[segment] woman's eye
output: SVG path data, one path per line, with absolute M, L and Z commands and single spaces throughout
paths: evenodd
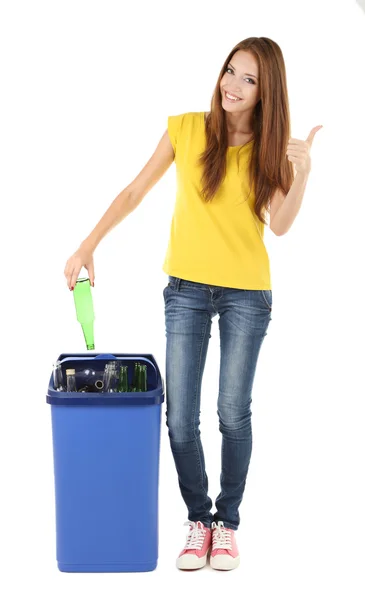
M 255 81 L 251 78 L 245 78 L 247 79 L 255 85 Z M 231 71 L 233 70 L 229 67 L 226 68 L 226 73 L 227 71 Z

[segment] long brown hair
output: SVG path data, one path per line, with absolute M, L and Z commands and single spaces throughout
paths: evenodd
M 252 37 L 239 42 L 227 56 L 218 78 L 211 102 L 211 110 L 207 117 L 205 126 L 206 142 L 206 149 L 199 157 L 199 164 L 203 165 L 202 188 L 203 201 L 209 202 L 215 194 L 226 174 L 226 157 L 228 145 L 228 133 L 220 86 L 220 82 L 233 55 L 239 50 L 248 51 L 254 55 L 259 65 L 260 91 L 260 99 L 254 108 L 253 125 L 254 138 L 248 172 L 251 186 L 254 185 L 255 197 L 255 212 L 260 221 L 267 225 L 262 213 L 268 209 L 270 198 L 278 187 L 287 195 L 294 178 L 293 164 L 288 160 L 286 153 L 288 141 L 290 137 L 290 118 L 285 65 L 281 50 L 277 43 L 267 37 Z

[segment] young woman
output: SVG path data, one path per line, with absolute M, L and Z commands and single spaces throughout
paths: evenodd
M 163 267 L 169 280 L 164 290 L 166 334 L 166 422 L 181 493 L 188 510 L 189 534 L 175 564 L 182 569 L 195 569 L 206 565 L 208 553 L 212 568 L 228 570 L 239 566 L 239 555 L 235 534 L 240 522 L 239 507 L 243 496 L 252 448 L 251 413 L 251 396 L 258 357 L 272 315 L 272 294 L 269 259 L 264 242 L 265 210 L 270 214 L 270 229 L 278 236 L 288 231 L 299 211 L 311 166 L 309 151 L 315 134 L 321 126 L 314 127 L 305 141 L 290 138 L 289 107 L 284 60 L 279 46 L 271 39 L 253 37 L 238 43 L 228 55 L 219 74 L 209 113 L 191 112 L 169 117 L 167 128 L 154 153 L 137 177 L 116 198 L 92 232 L 68 261 L 64 272 L 69 288 L 73 289 L 82 266 L 88 270 L 90 281 L 94 284 L 93 252 L 105 234 L 133 211 L 175 160 L 177 176 L 177 194 L 168 247 Z M 216 500 L 216 511 L 213 515 L 199 427 L 201 385 L 210 335 L 212 318 L 218 314 L 221 353 L 217 410 L 222 438 L 221 490 Z

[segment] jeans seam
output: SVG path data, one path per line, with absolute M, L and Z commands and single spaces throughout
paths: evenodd
M 266 296 L 265 295 L 264 290 L 260 290 L 261 294 L 261 296 L 262 296 L 267 307 L 270 311 L 271 313 L 272 307 L 267 300 Z
M 196 412 L 197 402 L 197 390 L 200 383 L 201 363 L 203 349 L 205 336 L 206 336 L 207 326 L 208 323 L 205 324 L 203 335 L 201 339 L 201 343 L 199 359 L 198 364 L 198 376 L 196 379 L 196 385 L 194 393 L 194 403 L 192 420 L 193 420 L 192 424 L 192 429 L 194 433 L 194 437 L 196 449 L 197 453 L 201 476 L 201 489 L 205 492 L 203 483 L 204 481 L 204 477 L 201 458 L 200 456 L 198 444 L 194 425 Z

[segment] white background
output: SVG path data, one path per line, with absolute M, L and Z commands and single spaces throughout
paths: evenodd
M 210 2 L 73 2 L 3 2 L 0 15 L 1 87 L 1 221 L 2 344 L 1 493 L 1 581 L 7 600 L 27 595 L 57 599 L 123 598 L 129 585 L 138 599 L 147 594 L 184 598 L 202 594 L 215 598 L 237 591 L 246 599 L 364 598 L 364 410 L 363 406 L 364 272 L 363 262 L 365 94 L 364 90 L 365 14 L 356 0 L 228 2 L 215 6 Z M 53 361 L 63 352 L 85 352 L 84 342 L 63 272 L 67 259 L 90 232 L 117 194 L 135 178 L 155 149 L 166 128 L 168 115 L 208 110 L 220 68 L 234 44 L 250 36 L 269 36 L 281 46 L 286 64 L 293 137 L 305 139 L 314 125 L 323 125 L 312 143 L 312 169 L 299 215 L 288 234 L 278 238 L 266 227 L 265 240 L 271 262 L 273 295 L 272 320 L 261 351 L 254 384 L 252 409 L 253 449 L 237 537 L 242 565 L 230 574 L 206 569 L 185 573 L 177 570 L 174 562 L 185 541 L 187 511 L 181 498 L 164 416 L 162 420 L 159 500 L 160 538 L 158 567 L 154 572 L 137 574 L 60 574 L 56 565 L 53 465 L 50 407 L 45 400 Z M 175 167 L 174 163 L 137 209 L 102 241 L 95 253 L 94 297 L 96 349 L 101 352 L 153 353 L 165 378 L 165 334 L 163 292 L 168 277 L 162 270 L 175 199 Z M 219 493 L 221 436 L 216 411 L 218 393 L 219 331 L 215 317 L 203 379 L 201 429 L 212 501 Z

